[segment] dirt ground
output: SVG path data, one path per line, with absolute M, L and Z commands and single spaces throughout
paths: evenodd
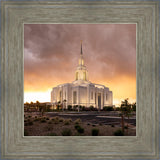
M 34 113 L 26 113 L 24 117 L 24 135 L 27 136 L 61 136 L 65 134 L 67 131 L 67 135 L 74 136 L 91 136 L 93 135 L 93 131 L 91 130 L 95 129 L 98 130 L 98 136 L 114 136 L 114 132 L 118 130 L 121 130 L 121 126 L 115 123 L 111 124 L 97 123 L 92 123 L 92 121 L 83 121 L 83 119 L 77 117 L 71 118 L 67 118 L 69 117 L 63 118 L 66 116 L 59 116 L 53 115 L 52 117 L 47 114 L 44 116 L 43 117 Z M 128 123 L 128 129 L 127 127 L 127 123 L 125 123 L 125 129 L 124 136 L 135 136 L 136 134 L 136 130 L 134 125 Z M 79 130 L 76 128 L 77 126 L 81 128 L 81 130 Z

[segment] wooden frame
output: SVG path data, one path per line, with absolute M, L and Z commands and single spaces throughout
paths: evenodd
M 158 68 L 159 63 L 158 42 L 158 2 L 148 1 L 143 2 L 131 1 L 126 2 L 108 1 L 49 1 L 30 1 L 26 2 L 4 1 L 2 4 L 2 53 L 1 55 L 2 77 L 1 81 L 2 85 L 2 96 L 1 107 L 2 115 L 1 122 L 2 158 L 12 158 L 16 159 L 20 158 L 65 159 L 81 159 L 134 158 L 158 158 L 158 116 L 159 93 L 158 89 L 159 85 Z M 51 137 L 23 137 L 23 130 L 24 129 L 23 122 L 24 119 L 23 114 L 23 31 L 23 23 L 137 23 L 137 67 L 136 71 L 137 79 L 137 131 L 135 137 L 114 137 L 110 136 L 94 137 L 63 137 L 59 136 Z

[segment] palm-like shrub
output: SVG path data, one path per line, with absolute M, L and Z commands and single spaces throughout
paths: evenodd
M 98 136 L 99 132 L 99 129 L 94 128 L 93 130 L 92 128 L 92 136 Z

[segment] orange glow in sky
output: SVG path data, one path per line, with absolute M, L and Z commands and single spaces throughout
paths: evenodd
M 84 62 L 87 68 L 90 82 L 104 85 L 110 89 L 113 93 L 113 104 L 117 106 L 127 97 L 131 103 L 136 101 L 136 24 L 25 24 L 24 27 L 24 102 L 36 102 L 37 100 L 41 102 L 50 102 L 50 93 L 53 87 L 65 83 L 70 83 L 75 80 L 75 73 L 80 53 L 80 45 L 82 39 L 83 41 L 83 48 Z

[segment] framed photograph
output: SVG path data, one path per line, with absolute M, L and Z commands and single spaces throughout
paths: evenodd
M 2 98 L 1 107 L 2 116 L 1 121 L 2 159 L 6 158 L 19 159 L 17 158 L 38 159 L 106 159 L 110 158 L 115 159 L 120 158 L 127 159 L 131 158 L 148 159 L 159 158 L 158 141 L 158 120 L 159 114 L 158 110 L 159 102 L 159 76 L 158 67 L 159 63 L 158 36 L 158 12 L 159 3 L 155 1 L 128 1 L 124 2 L 108 1 L 19 1 L 2 1 L 2 52 L 1 56 L 2 76 L 1 82 L 2 90 L 1 94 Z
M 24 130 L 25 136 L 48 136 L 52 135 L 59 136 L 94 136 L 136 136 L 136 24 L 24 24 Z

